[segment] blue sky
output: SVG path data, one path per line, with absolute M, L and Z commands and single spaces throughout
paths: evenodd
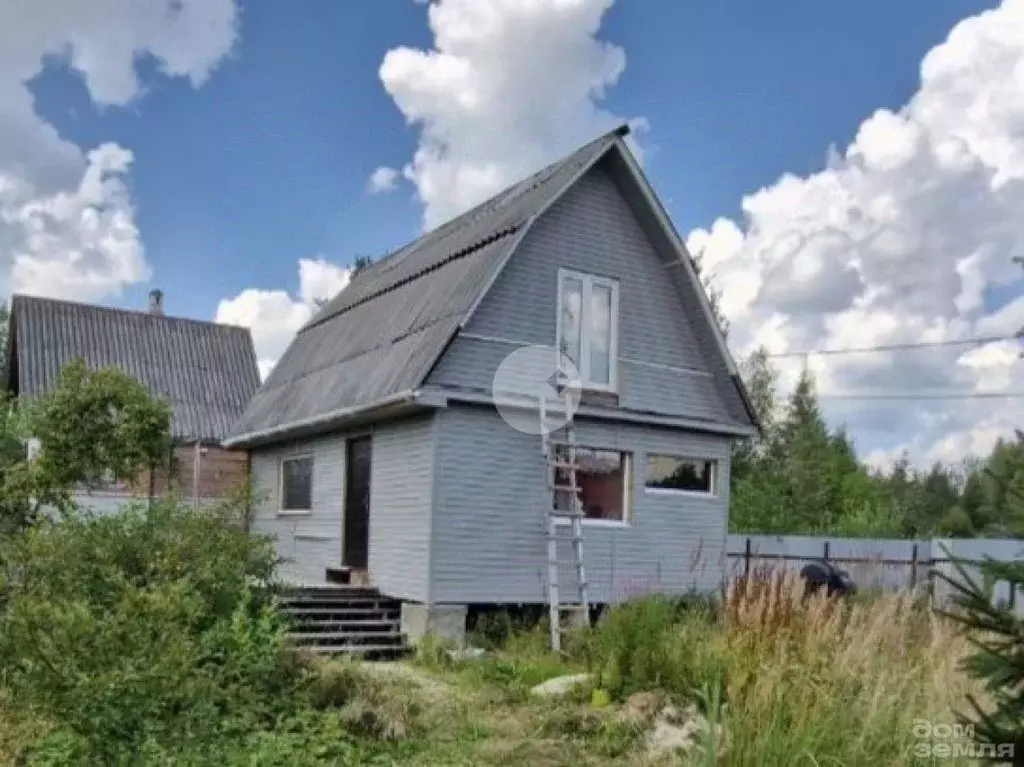
M 264 366 L 270 365 L 312 310 L 313 300 L 344 285 L 344 268 L 357 254 L 378 254 L 625 119 L 636 121 L 646 170 L 692 250 L 703 250 L 732 324 L 730 342 L 739 357 L 760 343 L 774 352 L 1009 334 L 1024 323 L 1024 285 L 1009 257 L 1024 254 L 1024 0 L 863 3 L 637 0 L 385 0 L 373 3 L 276 3 L 235 0 L 41 0 L 20 16 L 0 6 L 0 291 L 20 290 L 140 308 L 150 287 L 163 288 L 169 313 L 250 324 Z M 905 449 L 921 461 L 980 452 L 1024 418 L 1024 404 L 966 401 L 909 403 L 826 403 L 829 418 L 850 424 L 863 454 L 878 463 Z M 1016 344 L 999 343 L 924 354 L 809 359 L 824 394 L 1010 391 L 1017 371 Z M 369 179 L 381 167 L 390 188 L 370 194 Z M 803 363 L 780 363 L 784 387 Z
M 320 255 L 344 265 L 359 253 L 380 254 L 413 237 L 420 226 L 420 207 L 409 189 L 389 197 L 365 195 L 366 178 L 378 164 L 400 164 L 412 154 L 417 138 L 382 87 L 377 73 L 386 50 L 397 45 L 430 46 L 424 6 L 405 0 L 371 3 L 242 3 L 239 43 L 202 88 L 194 89 L 186 81 L 146 77 L 146 95 L 126 108 L 95 108 L 79 75 L 65 67 L 51 67 L 32 84 L 40 114 L 73 142 L 86 148 L 113 139 L 136 154 L 131 184 L 153 284 L 165 289 L 170 310 L 191 316 L 212 317 L 220 299 L 248 286 L 297 289 L 296 258 Z M 862 119 L 878 107 L 901 105 L 916 88 L 921 57 L 960 19 L 991 4 L 961 0 L 893 4 L 876 0 L 840 6 L 806 0 L 781 4 L 655 0 L 620 2 L 608 12 L 601 37 L 625 48 L 628 65 L 606 102 L 614 113 L 647 117 L 647 169 L 682 232 L 737 212 L 740 197 L 767 184 L 786 171 L 804 173 L 820 167 L 829 144 L 848 144 Z M 148 283 L 109 298 L 112 303 L 140 306 Z

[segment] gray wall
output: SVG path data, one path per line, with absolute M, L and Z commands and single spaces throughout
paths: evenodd
M 627 408 L 734 423 L 710 374 L 696 332 L 704 321 L 697 305 L 682 301 L 670 274 L 680 266 L 668 266 L 650 243 L 611 177 L 601 166 L 590 171 L 535 224 L 468 324 L 466 333 L 505 340 L 485 340 L 459 335 L 428 380 L 428 384 L 465 386 L 489 391 L 495 370 L 506 355 L 525 344 L 555 345 L 557 301 L 557 274 L 560 267 L 616 278 L 619 282 L 619 373 L 620 405 Z
M 339 566 L 342 560 L 345 475 L 345 439 L 372 433 L 371 500 L 369 535 L 369 567 L 371 582 L 388 595 L 421 601 L 427 600 L 430 510 L 433 470 L 433 416 L 391 422 L 350 434 L 340 433 L 252 451 L 252 479 L 260 500 L 254 510 L 252 530 L 277 537 L 279 555 L 285 559 L 279 575 L 287 582 L 316 585 L 325 583 L 325 568 Z M 279 514 L 279 465 L 282 457 L 313 453 L 313 511 L 307 515 Z
M 341 557 L 345 462 L 345 434 L 337 434 L 254 450 L 251 455 L 252 481 L 259 500 L 254 508 L 251 525 L 252 531 L 276 537 L 279 556 L 285 560 L 279 572 L 280 578 L 290 583 L 315 585 L 324 583 L 326 566 L 339 566 Z M 281 458 L 305 454 L 314 455 L 312 510 L 308 515 L 279 514 L 279 467 Z
M 540 603 L 546 601 L 546 509 L 550 503 L 540 438 L 511 429 L 492 409 L 452 407 L 439 413 L 432 564 L 431 597 L 436 602 L 493 603 Z M 710 590 L 722 587 L 729 484 L 729 441 L 725 438 L 623 423 L 577 421 L 578 444 L 633 453 L 632 515 L 628 527 L 584 527 L 584 551 L 593 602 L 611 602 L 649 592 L 682 592 L 694 588 Z M 653 495 L 644 491 L 645 453 L 661 452 L 716 459 L 719 463 L 716 497 Z M 574 582 L 567 571 L 561 581 L 567 586 Z
M 421 602 L 428 601 L 431 511 L 433 494 L 435 419 L 433 415 L 384 424 L 376 427 L 373 437 L 373 461 L 371 481 L 371 497 L 369 566 L 374 585 L 388 595 Z

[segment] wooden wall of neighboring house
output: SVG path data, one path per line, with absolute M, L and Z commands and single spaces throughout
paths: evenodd
M 156 468 L 152 473 L 147 469 L 131 482 L 115 482 L 98 492 L 136 497 L 148 497 L 151 491 L 158 498 L 172 491 L 187 501 L 197 495 L 201 499 L 217 499 L 229 497 L 248 482 L 248 456 L 245 451 L 231 450 L 212 445 L 204 445 L 200 450 L 198 469 L 198 484 L 196 484 L 196 453 L 194 445 L 174 445 L 165 465 Z
M 172 459 L 171 486 L 184 498 L 193 498 L 196 494 L 200 498 L 225 498 L 238 491 L 248 480 L 248 459 L 246 451 L 230 450 L 217 446 L 202 446 L 197 466 L 194 445 L 175 446 Z

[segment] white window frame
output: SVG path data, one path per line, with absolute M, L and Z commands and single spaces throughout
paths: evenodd
M 719 459 L 709 457 L 659 452 L 649 452 L 645 454 L 643 484 L 645 492 L 652 495 L 697 497 L 702 498 L 712 498 L 717 497 L 718 491 L 719 467 Z M 706 491 L 677 489 L 673 488 L 651 487 L 647 484 L 649 478 L 650 464 L 650 459 L 655 456 L 676 459 L 683 462 L 697 462 L 710 464 L 710 490 Z
M 557 297 L 556 343 L 558 357 L 557 363 L 561 363 L 563 308 L 563 285 L 566 279 L 579 280 L 582 286 L 580 329 L 580 350 L 579 371 L 581 387 L 585 390 L 611 392 L 618 392 L 618 329 L 619 307 L 619 280 L 561 268 L 558 272 Z M 590 377 L 590 340 L 589 317 L 592 293 L 594 286 L 610 288 L 611 300 L 609 354 L 609 381 L 605 383 L 595 383 Z
M 316 460 L 313 452 L 290 454 L 280 458 L 278 464 L 278 516 L 307 516 L 312 514 L 313 490 L 315 486 Z M 313 462 L 310 473 L 310 509 L 288 509 L 284 508 L 285 495 L 284 490 L 284 467 L 286 462 L 308 459 Z
M 635 473 L 634 453 L 616 448 L 596 447 L 589 445 L 577 445 L 577 450 L 586 450 L 619 454 L 621 463 L 623 467 L 623 515 L 621 520 L 581 517 L 581 522 L 584 526 L 614 528 L 630 528 L 634 512 L 634 496 L 633 489 Z M 566 526 L 571 524 L 571 520 L 566 517 L 555 517 L 555 525 Z M 552 450 L 562 447 L 568 447 L 565 443 L 552 444 Z M 551 503 L 555 503 L 555 491 L 552 491 Z

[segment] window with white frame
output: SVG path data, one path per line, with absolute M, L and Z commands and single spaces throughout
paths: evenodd
M 280 495 L 281 501 L 280 508 L 281 512 L 308 512 L 312 510 L 312 485 L 314 458 L 310 455 L 285 458 L 281 460 L 280 469 Z
M 655 454 L 648 454 L 647 459 L 647 469 L 645 487 L 650 491 L 672 493 L 714 494 L 715 488 L 716 462 L 712 460 Z
M 557 342 L 561 354 L 568 358 L 578 370 L 583 388 L 615 391 L 617 386 L 618 284 L 616 280 L 563 269 L 559 271 Z
M 632 454 L 616 451 L 576 447 L 577 482 L 585 520 L 600 520 L 609 522 L 624 523 L 629 519 L 631 500 L 630 485 Z M 571 491 L 556 489 L 554 495 L 555 509 L 562 511 L 571 511 Z M 569 448 L 565 445 L 555 445 L 555 458 L 562 462 L 568 462 Z M 569 483 L 569 476 L 563 468 L 556 471 L 555 483 L 560 489 Z

